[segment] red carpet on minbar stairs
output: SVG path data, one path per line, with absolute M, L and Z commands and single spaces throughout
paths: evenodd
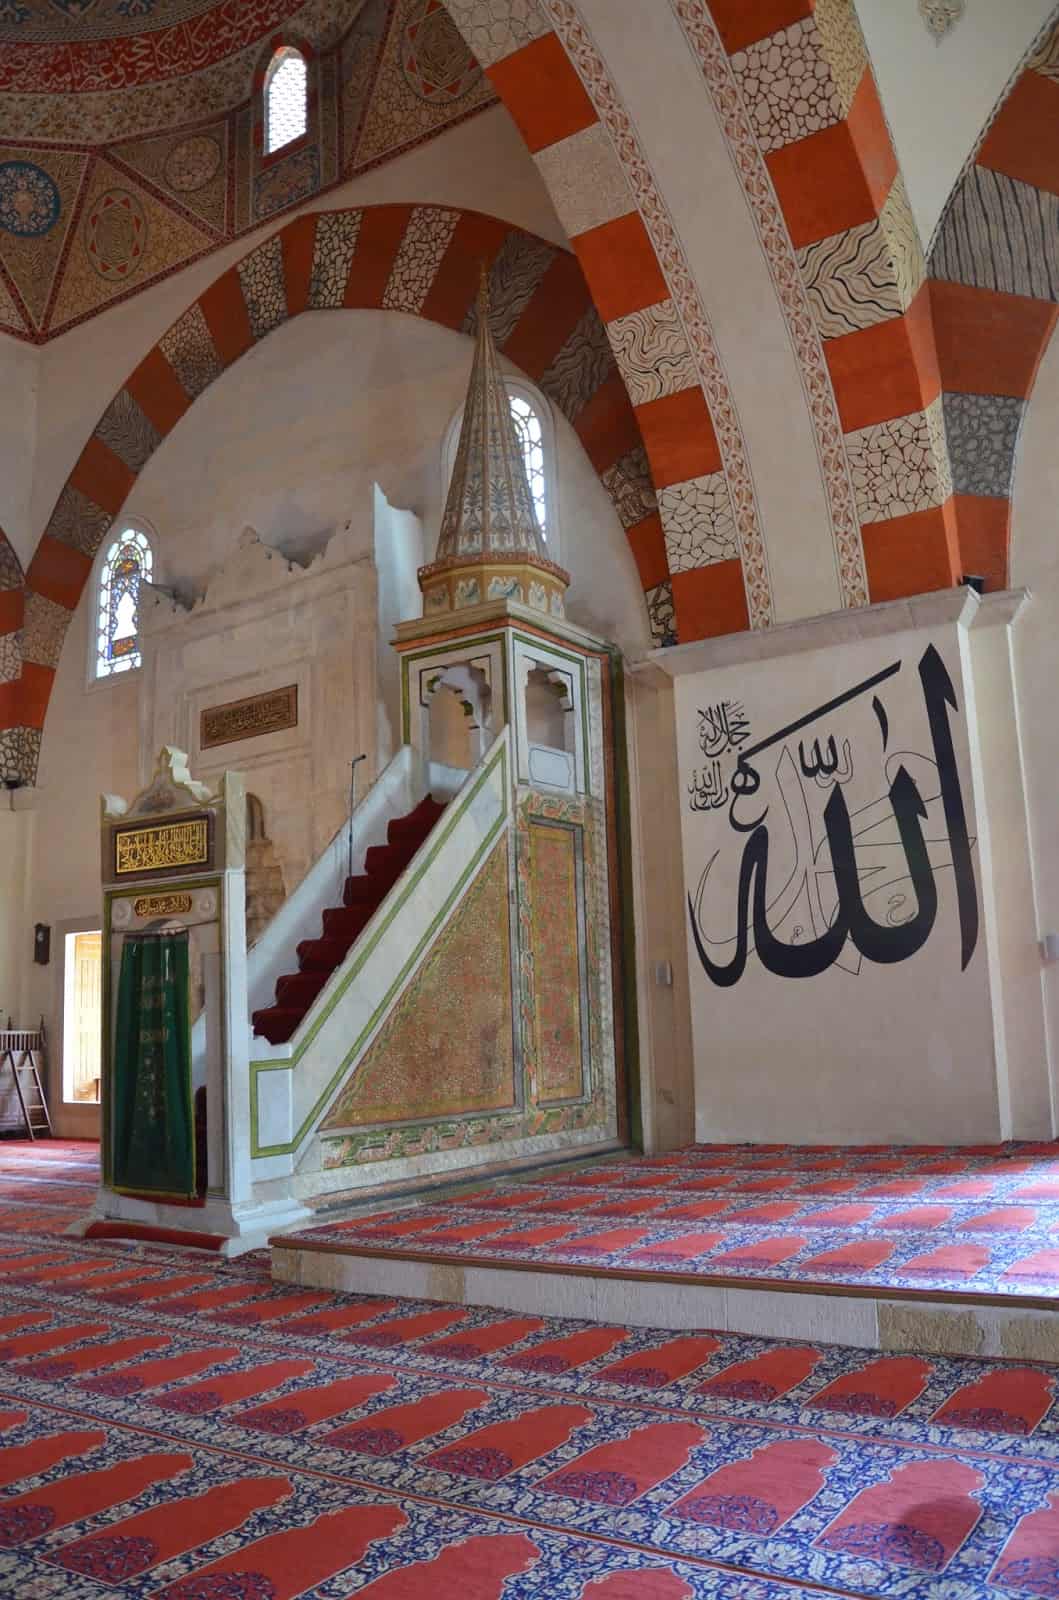
M 1055 1370 L 1036 1364 L 877 1353 L 700 1331 L 679 1333 L 271 1285 L 263 1252 L 228 1263 L 153 1246 L 60 1237 L 91 1193 L 92 1152 L 60 1144 L 0 1147 L 0 1596 L 63 1600 L 151 1596 L 169 1600 L 627 1600 L 980 1600 L 1059 1596 L 1059 1418 Z
M 292 1236 L 295 1240 L 427 1259 L 620 1273 L 658 1273 L 695 1280 L 826 1286 L 958 1296 L 1025 1297 L 1059 1301 L 1059 1145 L 1053 1143 L 966 1147 L 874 1147 L 698 1146 L 659 1157 L 599 1161 L 579 1171 L 568 1166 L 521 1181 L 509 1180 L 421 1207 L 317 1225 Z

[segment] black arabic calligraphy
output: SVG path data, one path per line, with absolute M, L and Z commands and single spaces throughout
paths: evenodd
M 764 968 L 780 977 L 814 977 L 838 961 L 848 941 L 865 960 L 888 965 L 905 960 L 921 948 L 933 930 L 938 908 L 938 893 L 924 824 L 928 813 L 921 790 L 902 759 L 897 762 L 887 792 L 915 901 L 915 911 L 896 922 L 891 914 L 879 923 L 866 907 L 852 820 L 840 780 L 834 782 L 823 814 L 836 894 L 835 911 L 818 937 L 789 944 L 777 937 L 769 920 L 779 926 L 778 902 L 788 900 L 793 878 L 771 897 L 768 885 L 770 840 L 764 810 L 754 823 L 741 824 L 730 814 L 732 828 L 749 834 L 739 866 L 735 951 L 728 961 L 714 961 L 702 930 L 702 898 L 719 851 L 715 852 L 702 875 L 696 896 L 687 896 L 693 939 L 702 969 L 717 986 L 730 987 L 744 973 L 751 940 Z M 978 940 L 978 908 L 969 835 L 948 713 L 959 710 L 952 681 L 936 648 L 930 645 L 919 662 L 918 672 L 930 731 L 956 885 L 961 938 L 961 971 L 968 965 Z M 741 757 L 730 782 L 733 810 L 740 795 L 754 793 L 761 782 L 749 759 L 898 672 L 899 662 L 769 737 Z M 817 738 L 808 757 L 800 741 L 799 756 L 803 775 L 828 784 L 840 771 L 837 745 L 832 735 L 824 752 Z M 842 765 L 849 766 L 848 744 Z

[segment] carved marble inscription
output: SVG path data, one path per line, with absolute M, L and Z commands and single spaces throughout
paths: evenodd
M 206 749 L 237 741 L 277 732 L 296 727 L 298 722 L 298 685 L 292 684 L 284 687 L 202 710 L 200 718 L 200 749 Z

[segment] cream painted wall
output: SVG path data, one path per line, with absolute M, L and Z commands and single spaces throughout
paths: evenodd
M 83 600 L 72 620 L 57 671 L 49 713 L 49 734 L 43 739 L 34 812 L 34 834 L 26 926 L 20 939 L 22 1015 L 29 1022 L 44 1014 L 50 1039 L 50 1101 L 57 1132 L 90 1138 L 98 1132 L 98 1114 L 89 1107 L 62 1108 L 59 1091 L 62 1042 L 63 924 L 100 926 L 101 907 L 99 837 L 100 796 L 103 791 L 131 796 L 137 790 L 137 683 L 134 677 L 118 678 L 91 689 L 86 688 L 88 606 Z M 38 921 L 53 927 L 50 966 L 32 965 L 30 942 L 32 925 Z
M 716 649 L 714 669 L 682 674 L 682 659 L 695 664 L 695 645 L 671 652 L 665 667 L 674 672 L 684 879 L 708 958 L 724 969 L 736 958 L 740 873 L 753 821 L 764 813 L 769 847 L 765 883 L 768 929 L 785 948 L 806 949 L 828 934 L 835 912 L 835 882 L 822 818 L 833 786 L 803 775 L 801 744 L 811 767 L 815 744 L 834 735 L 868 916 L 893 939 L 919 913 L 919 895 L 908 874 L 888 791 L 900 766 L 906 765 L 920 792 L 938 905 L 926 942 L 900 960 L 868 960 L 848 938 L 826 970 L 799 977 L 766 968 L 751 938 L 745 966 L 724 985 L 707 975 L 688 934 L 697 1138 L 708 1141 L 879 1142 L 970 1142 L 1000 1137 L 1001 1121 L 986 931 L 981 918 L 972 957 L 963 971 L 950 839 L 917 666 L 929 644 L 941 651 L 961 709 L 950 718 L 979 900 L 991 865 L 984 861 L 968 730 L 973 713 L 955 620 L 941 621 L 946 609 L 963 605 L 959 594 L 926 598 L 924 625 L 913 628 L 910 607 L 879 607 L 855 621 L 805 624 L 782 656 L 777 635 L 765 659 L 752 659 L 748 646 L 737 664 Z M 900 670 L 874 689 L 769 746 L 750 763 L 761 779 L 758 792 L 691 809 L 693 788 L 717 777 L 730 785 L 736 765 L 733 750 L 705 754 L 700 739 L 700 710 L 737 701 L 749 721 L 746 751 L 896 662 Z M 871 707 L 876 693 L 888 719 L 887 744 Z M 907 624 L 883 637 L 881 625 Z M 1048 1136 L 1048 1120 L 1033 1133 Z
M 1014 485 L 1010 558 L 1011 583 L 1029 588 L 1031 598 L 1015 633 L 1014 660 L 1018 710 L 1018 730 L 1027 791 L 1030 838 L 1039 935 L 1059 931 L 1059 831 L 1056 820 L 1056 774 L 1059 769 L 1059 706 L 1056 695 L 1059 670 L 1059 453 L 1055 448 L 1059 422 L 1059 341 L 1053 337 L 1039 368 L 1021 433 Z M 1055 1103 L 1059 1102 L 1059 964 L 1044 965 L 1041 972 Z
M 40 353 L 35 347 L 0 334 L 0 528 L 10 541 L 25 571 L 39 535 L 32 513 L 34 455 L 38 429 L 38 408 L 40 377 Z
M 413 511 L 424 523 L 426 559 L 433 556 L 444 500 L 441 459 L 445 431 L 465 395 L 473 345 L 465 336 L 396 312 L 312 312 L 278 328 L 204 393 L 146 465 L 125 505 L 126 515 L 143 518 L 159 532 L 160 581 L 201 587 L 213 564 L 248 522 L 266 543 L 310 539 L 352 516 L 366 557 L 373 549 L 373 485 L 377 481 L 392 506 Z M 555 419 L 561 557 L 573 575 L 569 607 L 572 618 L 638 651 L 646 641 L 644 605 L 631 553 L 611 503 L 570 425 L 559 415 Z
M 36 818 L 35 793 L 30 791 L 0 791 L 0 1026 L 5 1026 L 10 1015 L 17 1027 L 37 1020 L 30 1016 L 24 1005 L 22 985 L 31 955 L 32 919 L 29 915 L 30 901 L 29 883 Z
M 1057 10 L 1054 0 L 967 0 L 965 16 L 937 43 L 926 29 L 914 0 L 855 0 L 913 211 L 924 243 L 928 242 L 947 198 L 994 107 L 1038 31 Z
M 0 396 L 22 428 L 23 400 L 36 370 L 40 418 L 31 488 L 20 491 L 14 525 L 21 547 L 31 549 L 46 523 L 64 481 L 106 404 L 146 353 L 195 298 L 227 268 L 298 213 L 292 212 L 37 349 L 0 335 Z M 308 202 L 303 211 L 333 210 L 349 205 L 417 201 L 473 209 L 497 216 L 563 245 L 567 242 L 539 175 L 508 113 L 498 105 L 377 169 Z M 11 452 L 21 474 L 25 472 L 24 432 L 4 430 L 2 437 L 21 441 Z M 6 526 L 0 497 L 0 526 Z

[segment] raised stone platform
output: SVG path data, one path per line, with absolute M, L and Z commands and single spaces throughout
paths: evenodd
M 1053 1144 L 950 1148 L 697 1147 L 658 1158 L 626 1158 L 555 1170 L 429 1199 L 409 1208 L 325 1223 L 273 1239 L 273 1275 L 283 1281 L 682 1330 L 700 1328 L 897 1350 L 901 1349 L 1059 1361 L 1059 1148 Z

